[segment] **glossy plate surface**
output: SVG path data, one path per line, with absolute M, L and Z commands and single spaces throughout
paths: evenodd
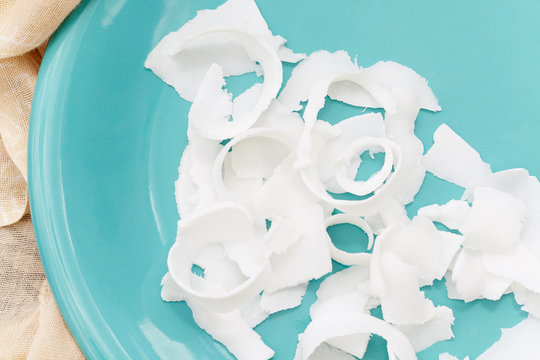
M 179 28 L 201 8 L 216 8 L 222 1 L 208 0 L 95 0 L 82 3 L 52 38 L 41 67 L 32 113 L 29 144 L 31 204 L 39 247 L 49 281 L 66 321 L 88 359 L 232 359 L 231 355 L 193 323 L 189 309 L 182 303 L 162 303 L 159 282 L 166 269 L 166 255 L 175 238 L 177 215 L 173 193 L 179 160 L 186 141 L 186 123 L 189 104 L 143 66 L 146 55 L 166 33 Z M 540 98 L 540 2 L 531 0 L 517 2 L 421 1 L 417 2 L 352 0 L 326 1 L 259 0 L 259 6 L 272 31 L 289 39 L 289 46 L 299 52 L 347 49 L 365 67 L 379 60 L 393 60 L 411 67 L 428 79 L 444 110 L 436 114 L 422 111 L 417 121 L 417 133 L 428 148 L 434 128 L 445 122 L 470 142 L 496 170 L 517 167 L 527 167 L 533 175 L 540 175 L 539 147 L 540 117 L 537 104 Z M 448 300 L 441 283 L 426 292 L 437 304 L 448 304 L 455 310 L 454 340 L 441 343 L 419 354 L 421 359 L 434 359 L 439 352 L 477 356 L 499 337 L 501 327 L 510 327 L 524 317 L 510 294 L 497 303 L 482 300 L 469 304 Z M 256 329 L 276 352 L 275 359 L 293 359 L 297 333 L 307 325 L 309 305 L 314 299 L 315 282 L 300 308 L 274 316 Z M 461 189 L 428 176 L 416 202 L 407 209 L 413 216 L 419 206 L 460 197 Z M 320 113 L 323 119 L 339 119 L 355 110 L 332 103 Z M 366 359 L 385 359 L 383 342 L 375 337 Z M 341 242 L 351 230 L 345 227 L 331 234 Z M 290 74 L 291 67 L 286 65 L 285 74 Z

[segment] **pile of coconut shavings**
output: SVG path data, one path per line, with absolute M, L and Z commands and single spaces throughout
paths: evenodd
M 217 9 L 202 11 L 177 31 L 166 36 L 149 55 L 145 65 L 191 103 L 188 125 L 189 143 L 182 154 L 175 194 L 180 218 L 176 241 L 168 253 L 168 272 L 162 280 L 162 298 L 167 301 L 184 301 L 190 306 L 195 322 L 239 359 L 259 360 L 270 359 L 274 354 L 253 328 L 271 315 L 300 305 L 309 281 L 330 274 L 333 260 L 350 267 L 325 278 L 317 292 L 317 300 L 310 308 L 311 321 L 299 337 L 295 360 L 363 358 L 372 333 L 385 338 L 390 359 L 416 359 L 416 353 L 452 337 L 453 313 L 447 306 L 436 306 L 419 289 L 445 277 L 449 297 L 469 302 L 478 299 L 497 300 L 509 291 L 530 317 L 503 334 L 503 338 L 479 358 L 486 360 L 504 358 L 515 346 L 525 358 L 532 358 L 539 353 L 535 339 L 540 333 L 540 183 L 524 169 L 514 169 L 493 173 L 478 153 L 447 125 L 441 125 L 434 134 L 434 144 L 425 155 L 422 143 L 413 132 L 419 110 L 440 111 L 438 103 L 426 80 L 412 70 L 395 62 L 380 62 L 366 68 L 359 67 L 345 51 L 297 54 L 285 46 L 286 39 L 272 34 L 253 0 L 229 0 Z M 426 171 L 466 189 L 461 199 L 423 207 L 412 220 L 408 218 L 404 206 L 412 201 L 422 185 Z M 355 225 L 367 234 L 372 253 L 350 253 L 336 248 L 325 229 L 343 223 Z M 347 118 L 334 125 L 317 118 L 326 97 L 358 107 L 384 109 L 384 115 L 373 112 Z M 234 98 L 225 88 L 225 77 L 254 72 L 265 78 Z M 363 152 L 384 153 L 384 165 L 366 181 L 355 180 Z M 283 73 L 282 62 L 298 63 L 281 93 Z M 357 200 L 339 200 L 330 193 L 357 195 Z M 370 310 L 381 305 L 383 320 L 370 315 Z M 433 223 L 440 223 L 457 232 L 439 231 Z M 194 264 L 204 270 L 204 277 L 191 273 Z M 439 359 L 457 359 L 449 354 L 441 354 Z M 302 117 L 297 113 L 307 101 Z

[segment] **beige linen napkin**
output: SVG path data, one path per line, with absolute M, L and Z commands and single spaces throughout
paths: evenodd
M 80 0 L 0 0 L 0 281 L 0 360 L 25 359 L 85 359 L 68 330 L 57 307 L 45 277 L 36 245 L 30 216 L 28 212 L 27 173 L 27 142 L 30 111 L 37 74 L 47 39 Z

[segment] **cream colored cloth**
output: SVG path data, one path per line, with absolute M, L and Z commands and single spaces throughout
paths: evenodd
M 0 0 L 0 360 L 25 359 L 85 359 L 68 330 L 57 307 L 44 274 L 34 236 L 30 215 L 28 215 L 27 164 L 28 125 L 33 94 L 39 67 L 47 39 L 80 0 Z

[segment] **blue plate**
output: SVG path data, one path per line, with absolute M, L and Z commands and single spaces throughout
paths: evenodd
M 179 160 L 186 141 L 186 121 L 189 104 L 142 65 L 148 53 L 166 33 L 179 28 L 201 8 L 216 8 L 222 1 L 153 0 L 95 0 L 82 3 L 51 39 L 39 76 L 33 104 L 29 143 L 30 194 L 34 225 L 45 270 L 64 318 L 86 356 L 93 359 L 233 359 L 230 354 L 193 323 L 189 308 L 182 303 L 162 303 L 159 282 L 166 269 L 166 255 L 175 237 L 177 215 L 173 193 Z M 496 170 L 517 167 L 527 167 L 532 174 L 540 175 L 539 149 L 540 115 L 536 106 L 540 98 L 540 1 L 528 0 L 518 2 L 422 1 L 411 2 L 397 1 L 342 0 L 338 2 L 262 0 L 258 4 L 272 31 L 288 39 L 290 47 L 299 52 L 345 49 L 358 57 L 358 63 L 367 66 L 379 60 L 393 60 L 411 67 L 428 79 L 444 110 L 439 113 L 420 112 L 416 132 L 428 147 L 435 127 L 446 122 L 470 142 Z M 419 354 L 421 359 L 434 359 L 439 352 L 476 356 L 500 337 L 500 327 L 510 327 L 525 317 L 509 294 L 501 302 L 477 301 L 470 304 L 448 300 L 442 282 L 425 292 L 438 304 L 449 304 L 455 311 L 455 340 L 443 342 Z M 307 325 L 309 307 L 318 282 L 313 282 L 301 308 L 277 314 L 256 329 L 276 352 L 275 359 L 292 359 L 298 334 Z M 444 202 L 460 196 L 461 189 L 428 175 L 416 202 L 407 209 L 412 216 L 421 205 Z M 321 112 L 321 118 L 338 119 L 353 110 L 332 102 Z M 384 342 L 374 337 L 367 359 L 384 359 Z M 333 232 L 334 240 L 343 242 L 350 230 L 345 226 Z M 285 66 L 286 76 L 293 67 Z

